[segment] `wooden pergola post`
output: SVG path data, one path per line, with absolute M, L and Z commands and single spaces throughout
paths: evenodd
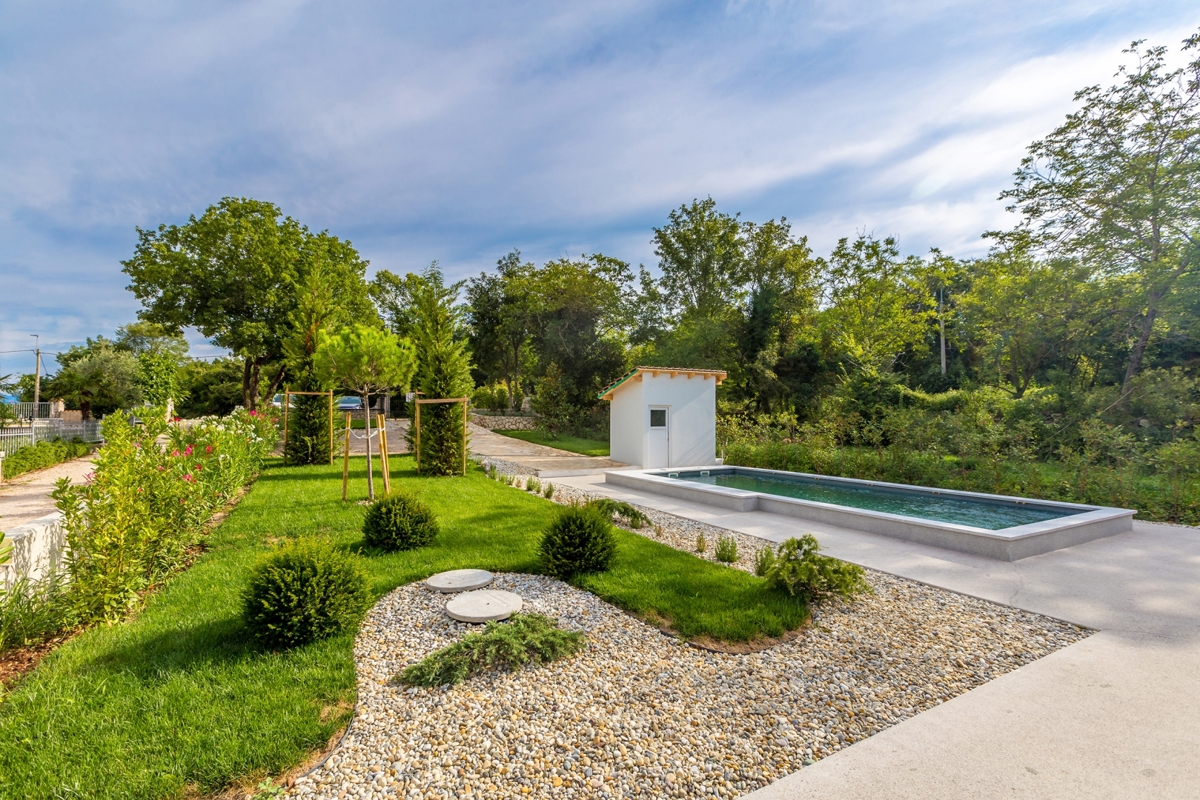
M 343 501 L 348 500 L 348 469 L 350 450 L 351 428 L 351 413 L 346 411 L 345 420 L 345 435 L 344 456 L 343 479 Z
M 287 462 L 288 425 L 289 418 L 288 409 L 289 389 L 285 387 L 283 407 L 284 412 L 283 417 L 283 465 L 286 466 Z

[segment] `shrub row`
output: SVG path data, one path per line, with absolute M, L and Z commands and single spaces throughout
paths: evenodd
M 121 619 L 137 602 L 143 591 L 183 565 L 188 550 L 203 536 L 205 522 L 256 476 L 277 439 L 274 420 L 263 414 L 239 410 L 224 419 L 206 418 L 186 428 L 165 424 L 161 414 L 147 413 L 139 426 L 123 413 L 110 414 L 102 424 L 106 445 L 96 454 L 94 471 L 83 486 L 61 481 L 53 494 L 64 516 L 71 598 L 80 622 Z M 167 444 L 162 446 L 158 438 L 166 435 Z
M 38 442 L 34 445 L 21 448 L 7 456 L 3 461 L 3 478 L 6 480 L 31 471 L 46 468 L 87 454 L 91 448 L 88 444 L 78 440 L 67 441 L 60 440 Z

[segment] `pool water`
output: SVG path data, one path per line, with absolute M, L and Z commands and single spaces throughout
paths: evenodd
M 933 490 L 916 489 L 910 490 L 876 486 L 861 486 L 834 478 L 820 479 L 799 475 L 765 475 L 753 473 L 741 473 L 733 469 L 702 475 L 698 472 L 671 472 L 670 477 L 686 481 L 791 498 L 832 504 L 867 510 L 964 525 L 990 530 L 999 530 L 1073 515 L 1082 511 L 1043 505 L 1028 505 L 1015 501 L 972 500 L 950 495 L 935 494 Z

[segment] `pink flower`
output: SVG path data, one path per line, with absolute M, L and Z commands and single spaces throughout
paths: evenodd
M 193 447 L 192 445 L 188 445 L 185 450 L 184 453 L 185 456 L 190 456 L 193 452 Z
M 160 464 L 157 468 L 158 471 L 164 471 L 165 467 L 161 465 Z
M 184 480 L 190 483 L 195 483 L 195 478 L 191 473 L 183 475 L 183 480 Z
M 213 451 L 213 449 L 212 445 L 207 445 L 205 452 L 210 455 Z
M 172 456 L 175 457 L 179 457 L 181 452 L 177 449 L 172 451 Z
M 248 412 L 250 416 L 256 417 L 258 416 L 258 412 L 256 410 L 252 410 Z
M 174 416 L 173 419 L 174 422 L 178 422 L 182 419 L 178 416 Z

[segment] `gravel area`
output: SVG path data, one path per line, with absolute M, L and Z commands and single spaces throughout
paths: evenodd
M 324 764 L 296 782 L 290 796 L 309 798 L 427 797 L 732 797 L 757 789 L 820 758 L 1089 635 L 1086 630 L 1048 618 L 868 570 L 874 595 L 824 608 L 798 636 L 765 651 L 742 655 L 709 652 L 678 642 L 588 593 L 544 576 L 498 574 L 494 586 L 521 594 L 527 610 L 544 613 L 588 634 L 589 648 L 577 657 L 541 667 L 478 676 L 457 687 L 418 689 L 392 684 L 392 678 L 406 666 L 478 627 L 449 621 L 444 612 L 445 597 L 414 583 L 391 592 L 367 615 L 355 646 L 359 691 L 357 713 L 344 740 Z M 652 511 L 655 526 L 640 531 L 691 551 L 702 526 Z M 763 542 L 739 535 L 740 567 L 751 569 L 751 554 Z M 575 497 L 563 486 L 554 499 L 568 502 Z

